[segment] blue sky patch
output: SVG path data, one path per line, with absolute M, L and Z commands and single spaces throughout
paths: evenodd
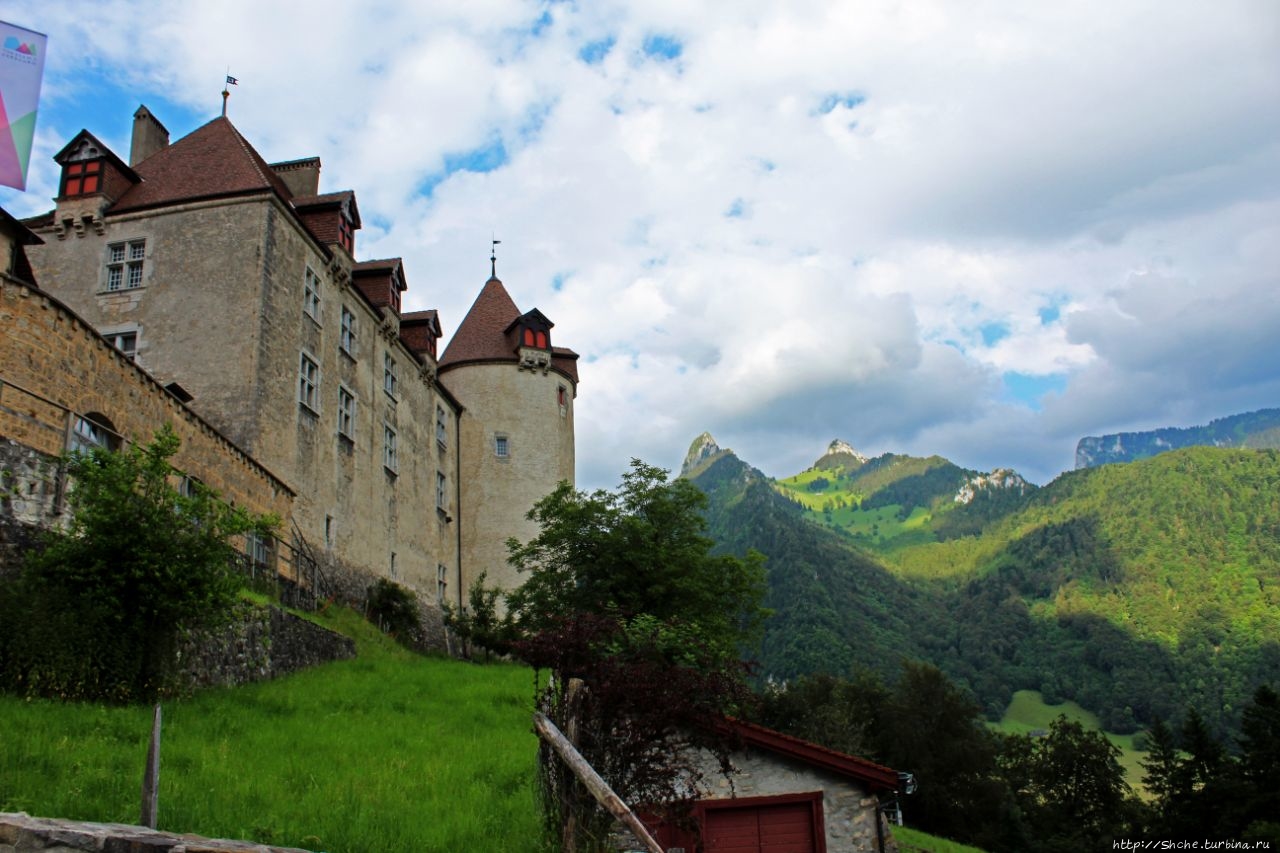
M 478 173 L 484 173 L 496 170 L 507 163 L 509 159 L 504 143 L 500 137 L 495 136 L 488 144 L 469 151 L 445 155 L 445 171 L 447 175 L 460 171 L 468 171 Z
M 645 38 L 642 48 L 644 54 L 649 57 L 662 60 L 672 60 L 681 56 L 683 49 L 681 42 L 672 36 L 660 34 L 652 34 Z
M 558 292 L 562 291 L 565 283 L 571 273 L 565 272 L 558 272 L 552 277 L 551 284 L 552 291 Z
M 732 202 L 723 215 L 727 218 L 744 218 L 746 211 L 746 203 L 740 196 Z
M 982 325 L 978 330 L 985 346 L 991 347 L 1005 338 L 1009 337 L 1010 333 L 1008 325 L 1002 322 L 992 322 Z
M 553 19 L 549 11 L 544 10 L 542 14 L 534 21 L 529 30 L 530 34 L 536 37 L 540 36 L 544 31 L 552 25 Z
M 1067 376 L 1063 374 L 1035 375 L 1009 371 L 1002 375 L 1006 399 L 1036 411 L 1042 410 L 1042 399 L 1049 394 L 1060 394 L 1065 391 L 1067 384 Z
M 603 39 L 587 43 L 579 50 L 578 55 L 581 60 L 587 64 L 592 65 L 601 63 L 612 49 L 616 42 L 615 38 L 611 36 Z
M 824 115 L 830 113 L 838 107 L 853 108 L 867 101 L 865 96 L 855 92 L 847 92 L 843 93 L 829 93 L 822 100 L 817 108 L 817 112 Z
M 429 199 L 437 187 L 455 173 L 464 171 L 476 173 L 484 173 L 496 170 L 510 161 L 505 146 L 500 137 L 495 135 L 488 144 L 465 152 L 449 153 L 444 156 L 444 166 L 442 170 L 426 176 L 416 187 L 416 194 Z

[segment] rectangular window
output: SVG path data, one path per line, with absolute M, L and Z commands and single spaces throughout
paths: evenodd
M 107 291 L 118 291 L 124 289 L 134 289 L 142 286 L 145 257 L 145 239 L 109 244 L 108 251 L 106 273 Z
M 388 426 L 384 425 L 384 467 L 389 471 L 393 473 L 398 472 L 397 435 L 395 430 Z
M 356 335 L 355 328 L 356 319 L 354 313 L 344 306 L 343 306 L 341 313 L 340 347 L 343 352 L 354 357 Z
M 308 266 L 305 273 L 304 284 L 304 303 L 303 308 L 305 313 L 318 323 L 320 319 L 320 280 L 316 273 Z
M 397 394 L 398 382 L 398 370 L 396 362 L 389 352 L 384 353 L 384 391 L 394 398 Z
M 448 571 L 446 566 L 442 564 L 438 564 L 437 573 L 437 603 L 443 603 L 446 601 L 447 591 L 447 579 Z
M 436 411 L 436 438 L 438 445 L 442 448 L 447 447 L 447 416 L 443 407 L 437 404 Z
M 567 390 L 564 385 L 558 385 L 558 403 L 560 414 L 564 418 L 567 414 L 567 409 L 568 399 Z
M 256 532 L 251 532 L 246 535 L 246 554 L 251 572 L 255 575 L 261 572 L 267 571 L 271 568 L 272 562 L 274 540 L 269 536 Z
M 137 331 L 131 331 L 129 332 L 117 332 L 104 335 L 108 342 L 117 349 L 131 359 L 136 355 L 137 345 Z
M 509 446 L 507 436 L 503 435 L 496 435 L 494 440 L 495 454 L 500 459 L 505 459 L 509 457 Z
M 354 395 L 345 387 L 340 386 L 338 393 L 338 435 L 349 440 L 353 440 L 355 411 L 356 404 Z
M 444 474 L 438 471 L 436 481 L 436 507 L 439 512 L 446 513 L 448 503 L 447 480 Z
M 314 412 L 318 410 L 318 397 L 319 367 L 317 363 L 305 353 L 302 353 L 300 359 L 299 390 L 299 402 Z
M 71 197 L 96 193 L 100 190 L 102 160 L 90 160 L 67 164 L 64 175 L 63 197 Z

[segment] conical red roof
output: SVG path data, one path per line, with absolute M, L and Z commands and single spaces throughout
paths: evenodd
M 454 335 L 439 362 L 440 369 L 463 362 L 503 360 L 514 362 L 518 360 L 515 342 L 508 337 L 507 330 L 522 314 L 499 279 L 491 277 L 485 284 Z

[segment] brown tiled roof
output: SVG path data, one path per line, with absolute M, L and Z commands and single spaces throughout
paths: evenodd
M 518 362 L 515 343 L 505 332 L 522 314 L 498 278 L 490 277 L 456 331 L 439 362 L 441 369 L 464 362 L 500 360 Z
M 293 196 L 280 177 L 225 117 L 219 117 L 145 159 L 133 168 L 143 180 L 123 194 L 110 211 L 114 213 L 200 199 L 273 192 L 287 202 Z
M 339 242 L 340 226 L 340 216 L 338 212 L 344 203 L 349 203 L 353 228 L 359 228 L 361 224 L 353 190 L 345 190 L 316 196 L 294 197 L 292 201 L 299 217 L 318 240 L 323 243 Z
M 552 365 L 571 377 L 576 386 L 579 380 L 577 369 L 578 354 L 570 349 L 562 347 L 552 347 Z
M 385 308 L 391 305 L 391 279 L 396 276 L 398 290 L 403 291 L 407 289 L 401 258 L 390 258 L 358 262 L 352 265 L 352 281 L 357 290 L 363 295 L 369 303 L 381 312 Z
M 867 784 L 874 790 L 894 790 L 898 788 L 899 780 L 897 771 L 862 758 L 849 755 L 825 748 L 817 744 L 793 737 L 759 725 L 728 717 L 724 722 L 725 727 L 749 745 L 769 750 L 775 753 L 857 779 Z
M 429 354 L 433 359 L 436 354 L 436 345 L 441 333 L 437 311 L 432 309 L 402 314 L 399 327 L 400 339 L 410 351 L 418 355 Z

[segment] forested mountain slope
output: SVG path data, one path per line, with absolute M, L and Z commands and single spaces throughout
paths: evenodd
M 984 511 L 979 500 L 932 509 L 914 531 L 870 552 L 864 538 L 824 527 L 822 517 L 728 452 L 717 450 L 690 478 L 710 495 L 710 533 L 729 551 L 755 547 L 769 557 L 770 601 L 778 614 L 767 628 L 762 663 L 776 677 L 818 671 L 845 674 L 855 662 L 885 671 L 902 656 L 930 661 L 971 690 L 994 715 L 1017 689 L 1040 689 L 1050 701 L 1069 697 L 1099 714 L 1107 728 L 1122 732 L 1195 706 L 1221 731 L 1234 730 L 1239 709 L 1260 682 L 1280 683 L 1280 453 L 1195 447 L 1135 463 L 1071 472 L 1043 488 L 998 492 L 999 511 Z M 946 470 L 949 463 L 931 463 L 910 477 Z M 882 484 L 903 494 L 903 477 Z M 878 493 L 870 489 L 861 496 L 862 507 Z M 814 468 L 828 481 L 833 469 Z

